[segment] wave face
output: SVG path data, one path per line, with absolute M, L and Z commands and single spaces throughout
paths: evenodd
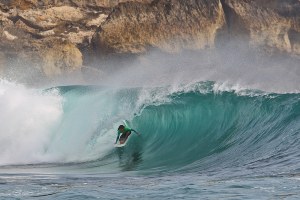
M 32 90 L 2 81 L 0 95 L 1 121 L 7 121 L 1 128 L 1 165 L 56 163 L 56 164 L 88 171 L 107 172 L 125 170 L 148 171 L 198 171 L 211 169 L 226 168 L 236 170 L 242 166 L 246 174 L 247 168 L 268 171 L 291 171 L 300 168 L 300 94 L 279 94 L 250 90 L 238 90 L 231 87 L 224 88 L 214 82 L 204 82 L 174 87 L 148 88 L 114 88 L 95 86 L 70 86 L 53 88 L 42 91 Z M 140 137 L 133 135 L 126 147 L 122 150 L 113 148 L 117 128 L 124 118 L 128 120 L 133 128 L 142 133 Z M 14 95 L 21 92 L 22 96 Z

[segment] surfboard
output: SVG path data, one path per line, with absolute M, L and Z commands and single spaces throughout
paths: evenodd
M 119 139 L 116 144 L 114 146 L 117 148 L 124 147 L 126 145 L 130 138 L 132 134 L 130 134 L 124 143 L 121 144 Z M 130 128 L 129 124 L 127 120 L 123 120 L 123 124 L 127 127 Z

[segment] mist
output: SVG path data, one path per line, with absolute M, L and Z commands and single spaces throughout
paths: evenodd
M 266 92 L 283 93 L 298 93 L 300 90 L 300 75 L 299 60 L 290 56 L 284 55 L 274 56 L 270 56 L 255 49 L 250 49 L 232 48 L 231 45 L 226 47 L 203 51 L 185 51 L 175 54 L 169 54 L 155 50 L 150 51 L 146 54 L 139 56 L 133 61 L 123 62 L 121 66 L 115 65 L 110 66 L 110 70 L 103 70 L 103 76 L 96 80 L 90 80 L 92 83 L 97 84 L 120 87 L 120 86 L 137 87 L 157 87 L 169 85 L 174 86 L 185 84 L 191 84 L 204 81 L 213 81 L 221 87 L 228 87 L 238 89 L 248 89 L 261 90 Z M 102 70 L 100 64 L 98 69 Z
M 32 66 L 21 65 L 12 60 L 9 70 L 3 73 L 2 78 L 10 81 L 17 82 L 37 88 L 47 88 L 55 86 L 68 85 L 99 85 L 115 87 L 148 87 L 177 86 L 195 83 L 205 81 L 214 81 L 217 87 L 237 90 L 242 89 L 251 89 L 277 93 L 299 93 L 300 89 L 300 76 L 299 59 L 290 55 L 282 54 L 275 56 L 271 56 L 258 49 L 253 49 L 242 47 L 237 42 L 221 47 L 198 51 L 185 50 L 172 54 L 153 49 L 142 55 L 126 55 L 122 57 L 111 56 L 104 59 L 97 58 L 83 67 L 81 71 L 77 71 L 59 76 L 47 78 Z

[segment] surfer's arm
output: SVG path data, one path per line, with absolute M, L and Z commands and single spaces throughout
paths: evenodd
M 117 137 L 115 143 L 116 144 L 119 139 L 120 133 L 118 131 Z
M 139 133 L 133 129 L 130 130 L 134 132 L 138 135 L 140 135 L 140 133 Z

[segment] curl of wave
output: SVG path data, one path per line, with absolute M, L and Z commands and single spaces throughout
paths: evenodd
M 230 86 L 213 82 L 203 82 L 173 87 L 147 88 L 114 88 L 95 86 L 67 86 L 48 89 L 41 92 L 2 81 L 0 87 L 0 120 L 5 123 L 1 127 L 1 165 L 56 163 L 65 166 L 70 166 L 86 171 L 108 172 L 124 170 L 147 171 L 197 171 L 222 168 L 229 168 L 236 169 L 243 166 L 250 168 L 270 167 L 277 170 L 289 166 L 288 170 L 298 168 L 300 154 L 298 148 L 300 144 L 300 94 L 283 94 L 269 93 Z M 141 137 L 133 135 L 127 146 L 121 150 L 113 147 L 117 127 L 125 119 L 129 120 L 132 127 L 142 133 Z

